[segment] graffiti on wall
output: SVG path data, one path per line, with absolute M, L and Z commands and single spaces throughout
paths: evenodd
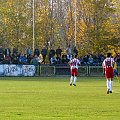
M 0 65 L 0 75 L 5 76 L 34 76 L 35 74 L 35 70 L 36 72 L 35 67 L 34 65 L 10 65 L 6 64 L 4 65 Z

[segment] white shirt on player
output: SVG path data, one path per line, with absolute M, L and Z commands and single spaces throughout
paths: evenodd
M 73 59 L 69 62 L 71 69 L 76 68 L 77 70 L 80 65 L 80 61 L 76 58 Z
M 113 67 L 114 63 L 114 59 L 110 57 L 108 58 L 106 58 L 103 62 L 103 67 L 105 68 L 109 67 Z

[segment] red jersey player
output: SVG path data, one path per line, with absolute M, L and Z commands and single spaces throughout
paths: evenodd
M 112 93 L 112 80 L 114 76 L 114 72 L 113 68 L 114 64 L 114 60 L 111 56 L 111 53 L 107 53 L 107 58 L 104 60 L 102 65 L 105 70 L 105 73 L 107 81 L 106 80 L 107 84 L 107 94 Z
M 80 66 L 80 62 L 78 58 L 77 60 L 77 55 L 75 55 L 75 56 L 69 63 L 71 72 L 70 85 L 71 87 L 73 83 L 74 86 L 76 86 L 76 82 L 78 73 L 78 66 Z

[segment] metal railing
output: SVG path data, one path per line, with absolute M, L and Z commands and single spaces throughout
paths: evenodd
M 69 66 L 45 66 L 47 67 L 43 66 L 40 66 L 40 72 L 39 76 L 69 76 L 70 74 L 70 70 Z M 102 66 L 80 66 L 78 70 L 78 74 L 79 72 L 78 76 L 104 76 L 104 72 Z M 118 68 L 118 73 L 120 73 L 120 65 Z

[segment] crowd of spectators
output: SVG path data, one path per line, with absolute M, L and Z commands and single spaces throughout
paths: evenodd
M 0 64 L 29 64 L 37 66 L 41 64 L 59 65 L 68 65 L 68 63 L 72 58 L 73 55 L 78 54 L 78 51 L 75 46 L 72 50 L 70 46 L 66 49 L 66 53 L 65 51 L 64 53 L 60 47 L 60 46 L 55 50 L 52 48 L 48 51 L 46 47 L 43 47 L 41 50 L 41 51 L 37 48 L 35 49 L 33 53 L 32 52 L 30 48 L 28 48 L 26 49 L 24 54 L 19 52 L 17 48 L 13 48 L 12 53 L 11 50 L 8 48 L 3 49 L 0 45 Z M 102 53 L 100 54 L 90 54 L 83 56 L 82 56 L 79 58 L 81 63 L 81 65 L 86 66 L 86 65 L 93 66 L 101 66 L 104 59 L 105 59 L 105 55 Z M 119 66 L 120 64 L 120 56 L 119 54 L 116 61 Z

